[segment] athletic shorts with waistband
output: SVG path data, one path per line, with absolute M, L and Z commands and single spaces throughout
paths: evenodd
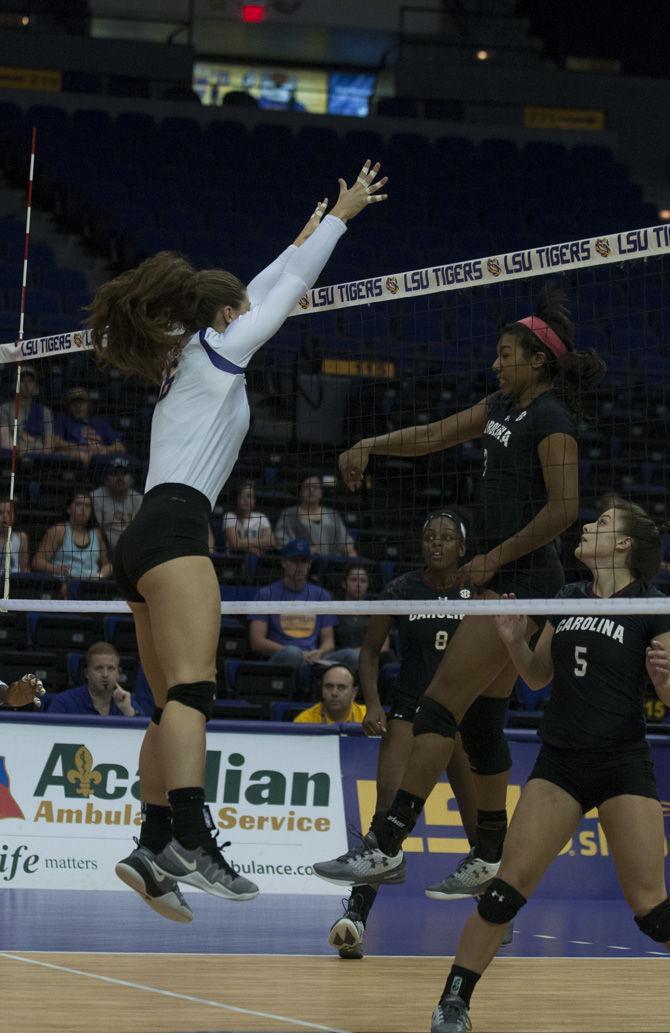
M 209 525 L 211 506 L 207 497 L 192 487 L 177 483 L 163 483 L 147 491 L 137 516 L 121 535 L 113 552 L 113 571 L 115 579 L 125 599 L 130 602 L 145 602 L 136 585 L 142 576 L 155 567 L 169 560 L 184 556 L 209 556 Z
M 584 813 L 600 806 L 609 799 L 621 795 L 635 795 L 658 800 L 658 795 L 650 746 L 644 741 L 614 750 L 581 750 L 559 749 L 543 743 L 528 780 L 543 779 L 561 788 L 578 802 Z

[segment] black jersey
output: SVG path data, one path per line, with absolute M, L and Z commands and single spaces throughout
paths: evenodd
M 615 616 L 596 615 L 592 616 L 552 616 L 548 618 L 555 628 L 551 648 L 554 671 L 554 687 L 540 729 L 540 736 L 545 743 L 558 748 L 603 750 L 639 742 L 645 735 L 643 692 L 645 680 L 645 650 L 653 638 L 670 631 L 670 614 Z M 617 598 L 664 597 L 657 588 L 635 581 L 617 594 Z M 558 594 L 558 598 L 593 598 L 590 581 L 567 584 Z
M 547 391 L 533 400 L 526 408 L 519 409 L 514 399 L 497 392 L 486 399 L 486 426 L 481 439 L 483 448 L 483 470 L 477 486 L 474 520 L 475 551 L 482 553 L 515 534 L 532 520 L 546 503 L 546 491 L 541 463 L 538 454 L 538 445 L 549 435 L 560 433 L 577 438 L 576 418 L 552 391 Z M 521 557 L 516 566 L 528 565 L 529 557 Z
M 431 680 L 444 654 L 447 644 L 460 625 L 463 616 L 445 612 L 438 614 L 412 614 L 395 616 L 394 620 L 398 635 L 400 662 L 400 669 L 398 677 L 398 688 L 401 693 L 418 696 L 424 692 Z M 470 589 L 462 588 L 449 591 L 439 590 L 430 584 L 424 571 L 418 570 L 400 576 L 387 585 L 380 595 L 381 599 L 411 600 L 418 599 L 435 600 L 464 599 L 472 597 Z

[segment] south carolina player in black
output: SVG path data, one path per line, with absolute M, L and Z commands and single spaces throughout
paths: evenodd
M 163 251 L 100 287 L 89 307 L 93 344 L 101 363 L 161 384 L 152 419 L 149 467 L 142 508 L 114 547 L 114 575 L 134 615 L 141 660 L 157 706 L 142 745 L 139 764 L 143 821 L 138 848 L 116 866 L 117 875 L 158 912 L 176 921 L 190 921 L 192 915 L 176 884 L 179 879 L 214 894 L 238 900 L 252 899 L 259 889 L 229 866 L 210 831 L 212 821 L 205 803 L 206 724 L 216 699 L 216 653 L 220 630 L 220 589 L 207 544 L 211 511 L 234 466 L 251 421 L 244 372 L 253 355 L 278 331 L 302 295 L 316 280 L 351 218 L 386 195 L 378 193 L 386 178 L 375 181 L 380 167 L 367 161 L 351 189 L 340 179 L 340 194 L 331 212 L 321 221 L 328 201 L 322 201 L 294 243 L 246 286 L 235 276 L 220 269 L 196 270 L 181 255 Z
M 339 458 L 342 474 L 350 489 L 359 486 L 370 454 L 422 455 L 452 447 L 474 438 L 482 438 L 484 461 L 474 512 L 474 532 L 477 555 L 459 570 L 460 583 L 481 587 L 483 596 L 493 597 L 507 591 L 522 597 L 552 597 L 564 582 L 562 570 L 553 541 L 576 520 L 579 495 L 575 409 L 580 409 L 580 395 L 599 379 L 604 366 L 595 354 L 574 351 L 574 329 L 559 291 L 544 288 L 535 314 L 508 324 L 500 335 L 494 367 L 501 389 L 467 410 L 434 423 L 405 429 L 363 440 Z M 372 872 L 391 872 L 403 862 L 401 843 L 414 826 L 425 801 L 452 754 L 455 736 L 467 710 L 482 693 L 508 698 L 517 676 L 490 617 L 466 617 L 418 706 L 415 716 L 413 749 L 401 787 L 378 834 L 378 849 L 369 851 Z M 458 882 L 458 894 L 473 893 L 496 872 L 469 856 L 449 882 Z M 482 727 L 483 734 L 502 752 L 504 742 L 501 713 L 498 728 Z M 362 863 L 349 870 L 345 859 L 340 868 L 341 879 L 360 878 Z M 498 852 L 495 865 L 499 860 L 507 821 L 498 823 Z M 499 758 L 494 756 L 491 764 L 502 771 Z
M 501 868 L 465 926 L 441 1000 L 433 1014 L 432 1033 L 463 1033 L 470 1029 L 468 1007 L 475 984 L 496 953 L 504 929 L 536 887 L 547 868 L 573 834 L 584 813 L 596 807 L 623 892 L 641 931 L 670 950 L 670 904 L 664 879 L 664 829 L 649 747 L 645 740 L 643 698 L 645 668 L 660 699 L 670 705 L 670 614 L 599 617 L 595 608 L 592 616 L 550 616 L 533 652 L 526 643 L 527 618 L 509 615 L 495 618 L 499 634 L 516 669 L 532 689 L 542 688 L 553 676 L 554 686 L 540 731 L 543 745 L 516 809 L 505 842 Z M 661 548 L 659 531 L 641 507 L 615 498 L 594 523 L 586 525 L 575 556 L 590 569 L 593 579 L 564 586 L 558 598 L 665 598 L 650 583 L 660 568 Z
M 414 614 L 398 616 L 374 615 L 370 619 L 359 657 L 359 675 L 367 712 L 362 727 L 368 736 L 383 735 L 378 758 L 376 807 L 369 835 L 374 835 L 397 790 L 411 750 L 414 712 L 421 693 L 429 683 L 450 641 L 458 630 L 461 617 L 445 613 L 437 615 Z M 466 529 L 458 514 L 447 510 L 429 515 L 422 530 L 421 545 L 425 567 L 400 576 L 386 586 L 380 595 L 380 600 L 399 599 L 445 600 L 470 597 L 468 588 L 453 589 L 453 579 L 465 550 Z M 344 915 L 331 927 L 329 941 L 343 959 L 361 959 L 363 933 L 378 890 L 374 885 L 355 886 L 345 906 Z M 476 823 L 475 787 L 462 746 L 459 740 L 447 771 L 469 842 L 474 843 Z M 378 695 L 379 655 L 394 624 L 397 632 L 400 658 L 400 669 L 387 716 Z M 403 881 L 404 872 L 400 872 L 397 881 Z

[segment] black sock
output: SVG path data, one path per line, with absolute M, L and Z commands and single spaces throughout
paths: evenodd
M 445 985 L 444 991 L 440 1000 L 443 1001 L 447 996 L 452 995 L 460 997 L 466 1004 L 469 1007 L 472 994 L 477 983 L 480 978 L 479 974 L 467 969 L 454 964 L 451 969 Z
M 204 800 L 204 789 L 200 787 L 187 787 L 169 791 L 168 796 L 172 810 L 174 825 L 174 836 L 186 849 L 192 849 L 199 845 L 207 844 L 211 839 L 209 828 L 207 821 L 208 813 Z
M 370 832 L 374 833 L 375 837 L 378 837 L 383 827 L 386 811 L 376 811 L 373 816 L 370 827 Z
M 379 833 L 377 837 L 378 845 L 383 852 L 391 857 L 397 854 L 404 840 L 414 827 L 421 813 L 425 800 L 401 789 L 397 793 L 393 803 L 380 825 Z
M 173 832 L 171 807 L 167 805 L 163 806 L 142 802 L 141 807 L 142 822 L 139 839 L 140 845 L 147 848 L 155 853 L 159 853 L 172 838 Z
M 492 863 L 500 860 L 502 856 L 503 845 L 507 827 L 507 818 L 506 809 L 495 811 L 477 810 L 476 840 L 476 856 L 482 860 Z
M 356 912 L 360 917 L 364 925 L 367 923 L 368 916 L 376 897 L 379 887 L 375 887 L 370 885 L 360 885 L 352 888 L 351 894 L 348 903 L 348 908 Z

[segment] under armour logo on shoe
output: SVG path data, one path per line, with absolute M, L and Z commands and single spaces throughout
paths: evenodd
M 387 821 L 395 825 L 399 828 L 404 829 L 406 824 L 400 820 L 392 815 L 387 815 L 386 818 Z

